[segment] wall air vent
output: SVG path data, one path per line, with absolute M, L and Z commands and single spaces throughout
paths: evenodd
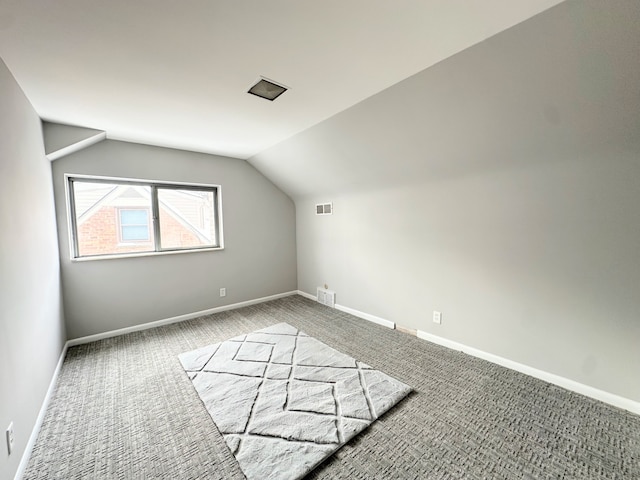
M 335 292 L 329 290 L 321 287 L 317 287 L 317 302 L 323 304 L 332 308 L 335 308 Z
M 260 77 L 250 88 L 247 93 L 272 101 L 288 90 L 288 88 L 264 77 Z
M 327 203 L 323 204 L 316 204 L 316 215 L 331 215 L 333 211 L 332 203 Z

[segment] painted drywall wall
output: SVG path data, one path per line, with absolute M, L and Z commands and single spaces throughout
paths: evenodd
M 106 140 L 86 149 L 53 162 L 53 167 L 65 309 L 69 338 L 76 338 L 155 321 L 294 290 L 296 286 L 295 208 L 293 201 L 245 161 L 203 154 L 110 140 Z M 225 250 L 142 257 L 75 262 L 70 260 L 64 177 L 66 173 L 167 181 L 190 182 L 221 185 Z M 221 299 L 218 292 L 223 286 L 228 294 Z
M 296 200 L 299 289 L 312 294 L 324 283 L 337 292 L 338 303 L 624 397 L 639 402 L 640 331 L 638 286 L 640 282 L 640 99 L 640 65 L 636 59 L 640 39 L 640 4 L 632 0 L 607 3 L 580 0 L 567 2 L 467 50 L 250 159 L 251 163 L 270 177 Z M 330 201 L 335 205 L 333 216 L 316 216 L 314 204 Z M 432 310 L 443 311 L 443 325 L 432 324 Z
M 45 149 L 46 154 L 50 154 L 78 143 L 104 132 L 98 130 L 86 128 L 43 121 L 42 124 Z
M 5 64 L 0 61 L 0 229 L 0 478 L 7 479 L 14 477 L 35 423 L 65 341 L 65 334 L 61 295 L 57 238 L 54 209 L 50 162 L 45 158 L 40 120 Z M 12 420 L 14 424 L 15 438 L 15 450 L 8 456 L 4 432 Z

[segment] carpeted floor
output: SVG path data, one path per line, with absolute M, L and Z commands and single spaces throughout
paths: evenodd
M 328 308 L 297 296 L 70 348 L 24 479 L 152 479 L 244 479 L 234 458 L 199 399 L 176 355 L 280 322 L 289 323 L 321 341 L 410 385 L 415 391 L 308 476 L 317 479 L 640 479 L 640 417 L 507 369 Z

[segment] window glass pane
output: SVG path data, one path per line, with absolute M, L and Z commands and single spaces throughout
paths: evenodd
M 148 210 L 120 210 L 121 225 L 148 225 L 149 216 L 148 214 Z
M 151 188 L 147 186 L 95 182 L 75 180 L 72 182 L 75 205 L 76 236 L 79 256 L 115 254 L 154 251 L 153 230 L 150 226 L 151 196 Z
M 150 239 L 150 235 L 149 214 L 148 210 L 138 209 L 140 210 L 120 210 L 120 223 L 121 239 L 124 241 L 145 241 Z
M 128 226 L 122 226 L 121 229 L 122 240 L 131 241 L 142 241 L 149 240 L 149 226 L 136 226 L 130 225 Z
M 157 188 L 160 225 L 161 249 L 202 247 L 207 246 L 217 246 L 214 194 L 213 190 L 209 191 L 187 189 Z

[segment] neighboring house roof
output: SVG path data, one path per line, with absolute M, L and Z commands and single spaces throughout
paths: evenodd
M 82 192 L 82 195 L 74 195 L 76 215 L 79 222 L 82 223 L 82 217 L 90 210 L 104 199 L 108 195 L 115 190 L 116 186 L 108 184 L 92 183 L 74 183 L 76 191 Z

